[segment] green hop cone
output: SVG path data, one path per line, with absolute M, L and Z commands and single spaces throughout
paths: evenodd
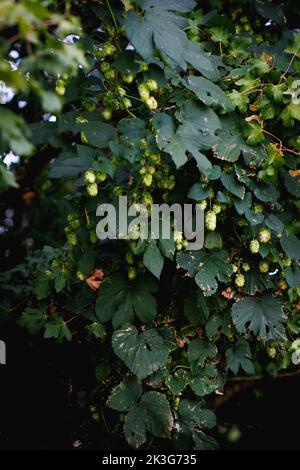
M 149 91 L 152 92 L 157 91 L 158 89 L 158 85 L 156 81 L 152 79 L 148 79 L 144 84 Z
M 275 359 L 275 358 L 277 354 L 276 348 L 274 347 L 270 347 L 268 348 L 267 349 L 267 353 L 270 358 Z
M 128 252 L 126 255 L 126 262 L 131 265 L 134 264 L 134 257 L 132 252 Z
M 108 80 L 113 80 L 115 77 L 115 71 L 113 70 L 109 70 L 105 72 L 104 73 L 104 77 Z
M 243 263 L 242 266 L 243 271 L 248 272 L 250 269 L 250 265 L 247 263 Z
M 107 174 L 105 172 L 101 171 L 97 171 L 96 173 L 96 177 L 97 181 L 102 182 L 104 182 L 107 178 Z
M 78 244 L 77 235 L 73 232 L 72 232 L 67 235 L 67 240 L 69 244 L 69 245 L 74 246 L 76 246 Z
M 235 278 L 235 285 L 238 287 L 243 287 L 245 283 L 245 278 L 243 274 L 237 274 L 237 276 Z
M 268 228 L 264 227 L 265 228 L 260 229 L 258 236 L 259 242 L 265 244 L 269 242 L 271 238 L 271 232 Z
M 231 264 L 231 266 L 234 274 L 235 273 L 238 271 L 238 266 L 234 264 Z
M 201 200 L 200 202 L 199 200 L 197 204 L 200 210 L 205 210 L 207 206 L 207 201 L 205 200 Z
M 56 93 L 60 96 L 62 96 L 64 95 L 66 90 L 65 88 L 65 84 L 64 80 L 58 79 L 60 80 L 57 80 L 55 88 Z
M 96 179 L 96 175 L 94 171 L 92 170 L 87 170 L 84 174 L 84 180 L 86 184 L 95 183 Z
M 205 225 L 208 231 L 214 231 L 216 228 L 217 219 L 216 214 L 212 211 L 208 211 L 205 217 Z
M 135 77 L 136 76 L 132 73 L 130 73 L 122 75 L 122 79 L 125 83 L 130 84 L 132 83 Z
M 261 260 L 259 263 L 259 269 L 261 273 L 267 273 L 269 270 L 269 263 L 266 261 L 265 260 Z
M 255 239 L 250 241 L 250 249 L 251 253 L 258 253 L 259 251 L 260 245 L 258 240 Z
M 128 278 L 129 280 L 133 280 L 136 278 L 137 272 L 136 274 L 136 269 L 133 267 L 129 267 L 128 272 Z
M 106 45 L 105 43 L 104 49 L 104 53 L 106 56 L 110 56 L 114 55 L 117 51 L 116 47 L 112 44 L 111 43 L 107 43 Z
M 212 208 L 212 210 L 215 214 L 219 214 L 220 213 L 222 209 L 220 205 L 218 204 L 214 204 Z
M 117 86 L 116 90 L 120 97 L 125 97 L 126 95 L 126 90 L 120 86 Z
M 98 187 L 96 183 L 91 183 L 93 184 L 88 184 L 87 187 L 87 192 L 89 196 L 93 197 L 97 196 L 98 192 Z
M 155 98 L 151 96 L 151 97 L 148 98 L 145 102 L 148 108 L 151 109 L 157 109 L 158 105 L 158 104 Z
M 103 62 L 100 66 L 101 73 L 102 72 L 104 73 L 110 70 L 110 64 L 107 62 Z
M 89 142 L 84 132 L 82 130 L 80 133 L 81 142 L 84 144 L 88 144 Z
M 112 117 L 112 109 L 110 108 L 104 108 L 102 112 L 102 116 L 104 120 L 109 121 Z
M 139 70 L 142 72 L 144 72 L 148 70 L 148 64 L 144 62 L 143 62 L 139 64 Z
M 156 153 L 154 154 L 150 154 L 149 159 L 153 164 L 158 164 L 162 161 L 161 160 L 160 154 Z
M 146 101 L 150 96 L 149 90 L 144 86 L 146 85 L 140 84 L 138 87 L 138 91 L 141 99 L 144 101 Z
M 282 263 L 285 268 L 289 267 L 290 266 L 292 261 L 291 260 L 289 257 L 285 257 L 282 259 Z
M 148 173 L 152 175 L 154 174 L 156 170 L 154 166 L 153 167 L 152 165 L 148 167 Z
M 97 244 L 98 238 L 96 232 L 97 231 L 90 231 L 90 239 L 91 243 L 95 244 L 96 242 Z
M 76 275 L 79 280 L 82 281 L 85 279 L 85 275 L 80 271 L 77 271 Z
M 143 184 L 144 182 L 145 186 L 150 187 L 152 183 L 152 180 L 153 178 L 151 174 L 146 174 L 143 178 Z

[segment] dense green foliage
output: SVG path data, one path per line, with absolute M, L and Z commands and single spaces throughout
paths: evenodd
M 100 422 L 104 402 L 112 411 L 115 432 L 123 433 L 127 442 L 135 448 L 154 438 L 171 438 L 178 449 L 211 449 L 217 445 L 207 431 L 215 426 L 215 415 L 205 405 L 211 394 L 223 392 L 231 374 L 275 374 L 292 366 L 292 354 L 299 348 L 300 322 L 299 295 L 300 291 L 299 190 L 300 112 L 300 33 L 293 30 L 299 17 L 296 6 L 259 0 L 234 2 L 211 1 L 198 8 L 194 0 L 55 1 L 3 1 L 0 6 L 1 56 L 0 158 L 1 220 L 1 320 L 19 322 L 31 333 L 61 340 L 90 342 L 98 385 L 89 405 L 94 418 Z M 130 203 L 193 202 L 205 210 L 206 235 L 204 249 L 190 253 L 180 233 L 174 233 L 174 240 L 131 240 L 99 241 L 96 235 L 96 208 L 100 202 L 116 202 L 119 195 L 127 195 Z M 21 158 L 7 169 L 9 151 Z

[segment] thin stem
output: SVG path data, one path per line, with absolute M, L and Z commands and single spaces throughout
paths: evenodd
M 299 49 L 299 47 L 296 52 L 293 55 L 289 63 L 287 68 L 283 74 L 281 75 L 280 79 L 279 84 L 281 83 L 283 79 L 286 75 L 290 68 L 294 60 Z
M 134 97 L 134 96 L 126 94 L 126 97 L 129 98 L 134 99 L 143 103 L 145 102 L 139 98 Z
M 116 31 L 118 30 L 118 26 L 113 12 L 110 5 L 109 0 L 106 0 L 106 3 L 108 7 L 110 13 L 113 20 L 113 21 Z

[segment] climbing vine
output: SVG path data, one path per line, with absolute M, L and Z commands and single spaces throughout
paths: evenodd
M 299 364 L 300 334 L 299 204 L 300 98 L 300 35 L 293 22 L 299 17 L 296 5 L 259 0 L 236 2 L 205 2 L 199 6 L 193 0 L 51 1 L 23 0 L 19 2 L 3 1 L 0 6 L 1 53 L 0 76 L 0 144 L 1 234 L 4 266 L 0 278 L 2 293 L 0 311 L 2 321 L 17 321 L 31 333 L 62 341 L 86 341 L 92 345 L 97 384 L 88 401 L 93 419 L 101 423 L 104 413 L 112 413 L 113 427 L 134 449 L 161 438 L 172 440 L 172 445 L 180 449 L 215 449 L 216 443 L 210 432 L 217 421 L 207 402 L 213 394 L 226 392 L 226 380 L 233 375 L 276 375 Z M 175 231 L 172 240 L 135 240 L 133 235 L 121 240 L 98 240 L 96 208 L 101 203 L 115 204 L 122 194 L 132 204 L 193 203 L 205 212 L 205 240 L 202 250 L 189 251 L 183 233 Z M 16 163 L 7 164 L 13 153 Z

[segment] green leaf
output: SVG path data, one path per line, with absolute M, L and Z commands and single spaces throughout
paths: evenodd
M 44 335 L 44 338 L 54 338 L 58 340 L 60 343 L 64 338 L 71 342 L 72 336 L 71 332 L 70 330 L 66 323 L 61 318 L 57 318 L 57 319 L 47 323 L 46 324 Z
M 214 366 L 208 365 L 204 369 L 196 368 L 195 372 L 190 381 L 190 385 L 192 389 L 196 395 L 202 397 L 210 394 L 216 390 L 222 385 L 220 380 L 220 376 L 217 371 L 217 370 Z
M 226 161 L 233 162 L 237 161 L 241 153 L 245 151 L 248 146 L 246 145 L 239 128 L 238 120 L 231 117 L 222 117 L 221 122 L 222 126 L 220 131 L 218 132 L 217 137 L 216 143 L 213 147 L 214 157 Z
M 283 337 L 284 335 L 284 330 L 282 326 L 282 322 L 284 318 L 283 313 L 283 303 L 277 298 L 272 297 L 270 294 L 266 294 L 260 297 L 244 297 L 235 303 L 232 308 L 232 316 L 233 322 L 238 332 L 244 334 L 248 335 L 251 333 L 255 335 L 259 335 L 264 342 L 270 339 L 273 339 L 278 336 Z
M 185 299 L 184 308 L 184 314 L 191 324 L 196 327 L 203 326 L 206 322 L 208 320 L 210 311 L 205 298 L 201 291 L 199 289 L 195 296 L 189 296 Z
M 156 300 L 153 295 L 157 290 L 156 284 L 151 280 L 142 276 L 133 283 L 128 283 L 121 275 L 114 275 L 104 281 L 101 285 L 98 292 L 98 296 L 95 308 L 95 312 L 98 319 L 103 322 L 112 321 L 114 328 L 118 328 L 125 323 L 133 321 L 135 315 L 144 323 L 148 323 L 154 320 L 157 312 L 157 307 Z
M 275 22 L 280 25 L 286 23 L 286 18 L 284 14 L 283 6 L 282 4 L 278 5 L 271 2 L 267 0 L 255 0 L 254 3 L 255 8 L 258 13 L 265 18 L 269 20 L 273 20 Z
M 207 158 L 200 150 L 206 150 L 210 149 L 216 139 L 215 132 L 220 125 L 219 119 L 212 110 L 208 110 L 190 100 L 186 104 L 176 116 L 182 123 L 176 130 L 173 119 L 168 115 L 164 113 L 157 113 L 152 121 L 157 131 L 157 143 L 160 149 L 170 154 L 177 168 L 183 165 L 187 160 L 188 153 L 192 154 L 196 161 L 199 169 L 204 175 L 209 175 L 212 169 L 212 165 Z
M 146 431 L 157 437 L 169 437 L 171 429 L 173 424 L 173 420 L 168 401 L 161 393 L 155 392 L 145 392 L 142 397 L 141 400 L 138 404 L 131 407 L 125 419 L 124 431 L 127 442 L 132 446 L 136 448 L 140 447 L 146 440 Z
M 166 438 L 170 436 L 170 431 L 173 424 L 173 420 L 168 400 L 160 393 L 151 391 L 143 394 L 140 404 L 141 407 L 146 410 L 146 418 L 145 422 L 147 430 L 153 435 L 157 437 L 164 437 Z
M 216 426 L 216 418 L 214 413 L 210 410 L 202 409 L 201 403 L 202 402 L 188 399 L 180 400 L 180 404 L 178 410 L 178 422 L 179 426 L 184 432 L 194 430 L 195 427 L 199 427 L 203 429 L 210 429 Z
M 204 185 L 202 185 L 199 183 L 195 183 L 190 189 L 187 196 L 189 198 L 198 201 L 205 199 L 207 199 L 209 195 L 209 192 L 204 189 Z
M 195 276 L 195 281 L 202 291 L 205 296 L 209 296 L 213 295 L 216 291 L 218 287 L 218 280 L 222 282 L 227 281 L 232 273 L 232 269 L 231 265 L 227 262 L 227 256 L 225 252 L 220 250 L 221 251 L 212 252 L 212 254 L 205 255 Z
M 233 106 L 230 100 L 219 86 L 206 79 L 202 77 L 190 76 L 187 81 L 187 87 L 196 94 L 196 95 L 202 103 L 208 106 L 219 107 L 225 111 L 229 112 L 233 110 Z
M 8 188 L 6 187 L 11 187 L 18 188 L 19 186 L 16 181 L 14 176 L 11 172 L 7 171 L 4 164 L 0 163 L 0 192 Z
M 142 394 L 142 387 L 140 382 L 135 378 L 127 378 L 114 388 L 111 393 L 106 403 L 109 407 L 116 410 L 121 412 L 128 411 L 132 405 L 138 402 Z
M 45 112 L 53 113 L 57 113 L 61 111 L 62 105 L 62 104 L 58 96 L 54 92 L 42 90 L 40 93 L 41 103 L 42 107 Z
M 204 365 L 207 359 L 215 357 L 217 354 L 217 349 L 215 344 L 207 342 L 204 338 L 198 338 L 200 339 L 195 339 L 189 344 L 188 351 L 188 359 L 190 363 L 198 362 L 197 363 L 200 367 L 204 367 Z
M 81 173 L 88 169 L 89 165 L 80 158 L 69 152 L 65 153 L 63 151 L 58 158 L 54 160 L 50 170 L 49 177 L 54 179 L 59 178 L 72 178 L 76 177 Z
M 210 429 L 216 426 L 216 418 L 212 410 L 202 409 L 201 403 L 202 402 L 188 399 L 183 399 L 180 403 L 178 410 L 178 416 L 177 421 L 178 427 L 175 436 L 175 440 L 179 448 L 199 450 L 215 449 L 217 445 L 216 441 L 211 437 L 204 434 L 203 429 Z
M 254 374 L 255 370 L 252 362 L 251 361 L 251 354 L 249 344 L 247 341 L 241 338 L 237 343 L 230 348 L 226 350 L 226 357 L 227 365 L 232 372 L 236 375 L 241 367 L 247 374 Z
M 19 322 L 21 326 L 25 327 L 28 329 L 29 333 L 33 335 L 39 333 L 44 327 L 47 319 L 47 315 L 44 310 L 42 310 L 34 308 L 27 307 L 22 314 L 22 315 Z
M 286 269 L 285 274 L 286 280 L 290 287 L 296 287 L 300 285 L 300 269 L 296 266 L 294 267 L 288 267 L 290 268 Z
M 159 242 L 160 250 L 165 257 L 171 259 L 169 260 L 173 260 L 174 258 L 175 251 L 176 247 L 175 248 L 175 243 L 174 239 L 160 239 Z
M 180 137 L 176 135 L 175 125 L 172 117 L 164 113 L 157 113 L 154 117 L 153 123 L 157 131 L 156 139 L 158 147 L 165 152 L 170 154 L 172 159 L 177 167 L 178 168 L 186 163 L 187 159 L 186 153 L 187 149 L 185 144 Z
M 62 291 L 66 285 L 66 280 L 64 272 L 60 271 L 56 274 L 55 281 L 54 283 L 56 292 L 58 293 Z
M 164 259 L 158 247 L 157 246 L 156 241 L 152 240 L 151 240 L 148 245 L 145 251 L 143 258 L 143 262 L 145 266 L 153 275 L 159 279 L 164 265 Z
M 173 395 L 177 396 L 181 395 L 181 394 L 187 385 L 188 383 L 188 379 L 189 379 L 187 371 L 186 371 L 182 369 L 179 369 L 175 371 L 173 375 L 169 374 L 165 380 L 165 383 Z
M 284 233 L 281 239 L 280 240 L 281 245 L 283 249 L 290 258 L 293 259 L 298 260 L 300 257 L 300 241 L 292 232 L 288 235 Z
M 209 232 L 205 237 L 205 241 L 204 245 L 206 249 L 210 250 L 215 249 L 222 249 L 223 241 L 222 243 L 222 238 L 220 234 L 216 232 Z
M 146 417 L 146 411 L 144 408 L 137 406 L 132 406 L 126 416 L 124 426 L 124 431 L 125 437 L 127 441 L 132 447 L 137 448 L 146 442 L 146 425 L 145 421 Z
M 237 182 L 235 177 L 232 173 L 228 174 L 229 173 L 223 173 L 221 177 L 221 181 L 224 187 L 230 192 L 241 199 L 243 199 L 245 195 L 245 187 Z
M 26 125 L 25 122 L 21 116 L 19 116 L 7 108 L 3 104 L 0 107 L 0 120 L 1 124 L 0 135 L 0 150 L 1 154 L 7 152 L 11 151 L 18 155 L 24 156 L 28 156 L 32 154 L 34 150 L 34 146 L 30 142 L 30 133 L 29 129 Z
M 116 330 L 113 334 L 112 340 L 113 348 L 115 353 L 139 379 L 143 379 L 157 370 L 165 364 L 169 354 L 169 349 L 160 335 L 157 330 L 151 329 L 147 330 L 139 334 L 136 328 L 132 325 L 124 325 L 122 329 Z

